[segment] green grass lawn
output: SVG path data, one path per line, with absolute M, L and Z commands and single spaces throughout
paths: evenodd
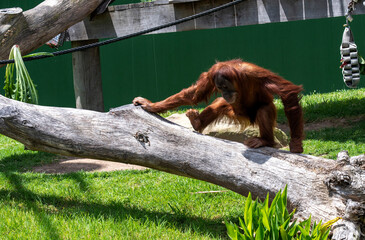
M 347 124 L 337 128 L 328 127 L 317 131 L 307 131 L 304 143 L 304 153 L 331 159 L 336 159 L 338 151 L 347 150 L 351 156 L 359 155 L 365 153 L 365 89 L 363 89 L 344 90 L 323 94 L 311 94 L 303 97 L 301 103 L 303 107 L 304 115 L 304 119 L 306 123 L 320 122 L 329 119 L 345 119 Z M 276 101 L 278 108 L 278 122 L 286 122 L 285 116 L 281 102 Z M 353 117 L 358 118 L 358 121 L 354 121 Z
M 224 219 L 235 220 L 240 215 L 244 198 L 237 194 L 209 183 L 152 170 L 138 171 L 120 171 L 101 173 L 90 173 L 82 172 L 60 175 L 41 174 L 28 171 L 33 166 L 50 162 L 56 157 L 51 154 L 24 150 L 24 145 L 0 135 L 0 217 L 0 239 L 222 239 L 226 238 L 226 229 L 223 223 Z M 213 190 L 224 190 L 218 193 L 204 194 L 196 192 Z
M 244 197 L 230 191 L 206 194 L 196 193 L 202 191 L 225 190 L 221 187 L 200 181 L 153 170 L 137 171 L 120 171 L 104 173 L 93 173 L 79 172 L 70 174 L 56 175 L 34 173 L 30 171 L 34 166 L 54 161 L 56 157 L 50 154 L 25 150 L 22 144 L 0 135 L 0 239 L 196 239 L 227 239 L 226 228 L 223 222 L 226 219 L 234 221 L 243 213 Z M 348 150 L 352 156 L 365 153 L 365 120 L 352 123 L 339 129 L 330 128 L 307 132 L 304 144 L 305 153 L 335 159 L 337 153 L 342 150 Z M 365 88 L 324 94 L 313 94 L 303 97 L 302 103 L 305 113 L 306 122 L 317 122 L 329 118 L 344 118 L 365 115 Z M 284 122 L 282 107 L 278 102 L 279 114 L 279 121 Z

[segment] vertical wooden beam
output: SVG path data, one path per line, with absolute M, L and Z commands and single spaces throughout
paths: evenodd
M 74 87 L 76 103 L 76 108 L 92 110 L 103 112 L 104 110 L 103 94 L 102 89 L 101 69 L 100 60 L 100 52 L 98 47 L 72 53 L 73 74 L 74 82 Z M 98 42 L 98 40 L 88 40 L 84 41 L 72 41 L 72 47 L 76 47 L 81 46 L 92 43 Z

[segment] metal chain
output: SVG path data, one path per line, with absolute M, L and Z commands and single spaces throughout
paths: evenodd
M 351 0 L 348 5 L 348 7 L 346 15 L 346 26 L 349 26 L 349 22 L 353 22 L 351 21 L 353 20 L 352 13 L 355 9 L 355 4 L 359 3 L 358 2 L 358 0 Z
M 349 2 L 348 9 L 348 13 L 350 13 L 355 10 L 355 4 L 358 3 L 358 0 L 352 0 Z

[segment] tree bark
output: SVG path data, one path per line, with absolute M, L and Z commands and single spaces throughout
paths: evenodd
M 71 26 L 81 21 L 89 15 L 92 11 L 96 9 L 103 0 L 75 0 L 71 1 L 67 0 L 46 0 L 32 9 L 24 12 L 19 11 L 19 8 L 8 11 L 2 11 L 0 14 L 0 23 L 2 26 L 0 29 L 0 59 L 7 59 L 9 55 L 11 47 L 16 44 L 20 46 L 22 54 L 26 54 L 36 49 L 61 32 L 63 32 Z
M 272 197 L 278 191 L 288 185 L 288 198 L 290 209 L 296 208 L 296 218 L 307 218 L 311 213 L 313 219 L 327 221 L 340 216 L 344 219 L 336 223 L 333 233 L 333 239 L 360 239 L 361 227 L 364 231 L 365 205 L 365 155 L 350 158 L 342 151 L 337 161 L 301 154 L 295 154 L 270 148 L 249 149 L 242 144 L 218 139 L 191 131 L 132 105 L 128 105 L 113 109 L 106 113 L 77 109 L 38 106 L 19 102 L 0 96 L 0 133 L 22 142 L 28 149 L 72 156 L 94 158 L 140 165 L 174 174 L 198 179 L 222 186 L 243 195 L 250 192 L 256 197 L 265 198 L 268 191 Z

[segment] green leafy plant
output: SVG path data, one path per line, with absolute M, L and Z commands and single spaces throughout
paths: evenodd
M 33 82 L 26 68 L 18 45 L 14 45 L 11 50 L 9 57 L 10 60 L 14 59 L 14 63 L 7 64 L 5 75 L 5 80 L 4 84 L 5 96 L 12 99 L 20 101 L 29 103 L 38 104 L 38 95 Z M 26 57 L 30 57 L 38 55 L 53 55 L 49 53 L 37 53 L 25 56 Z M 16 71 L 14 75 L 14 70 Z M 15 79 L 13 78 L 15 74 Z
M 293 223 L 292 221 L 295 210 L 289 213 L 287 209 L 287 186 L 282 193 L 280 190 L 276 195 L 269 208 L 269 193 L 264 202 L 260 204 L 259 200 L 253 201 L 250 193 L 247 198 L 245 203 L 243 220 L 239 217 L 239 226 L 232 223 L 226 222 L 228 236 L 233 240 L 288 240 L 292 239 L 301 240 L 326 240 L 330 231 L 330 226 L 339 219 L 336 219 L 323 224 L 315 222 L 311 228 L 311 218 L 297 224 L 296 219 Z

